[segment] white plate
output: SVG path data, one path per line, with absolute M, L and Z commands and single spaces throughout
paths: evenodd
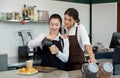
M 18 74 L 23 75 L 29 75 L 34 74 L 38 72 L 38 70 L 34 71 L 36 72 L 30 73 L 19 73 L 21 72 L 17 71 Z

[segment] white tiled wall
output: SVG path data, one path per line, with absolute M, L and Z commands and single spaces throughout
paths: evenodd
M 87 4 L 74 3 L 68 2 L 55 1 L 49 0 L 1 0 L 0 3 L 0 9 L 1 7 L 0 13 L 3 12 L 17 12 L 21 13 L 21 9 L 22 9 L 24 4 L 33 6 L 36 5 L 39 10 L 48 10 L 50 15 L 54 13 L 59 13 L 63 18 L 64 12 L 67 8 L 72 7 L 76 8 L 79 12 L 81 23 L 84 24 L 89 34 L 89 5 Z M 102 42 L 105 47 L 108 47 L 110 42 L 111 37 L 113 32 L 116 31 L 117 27 L 117 7 L 116 3 L 105 3 L 103 4 L 93 4 L 92 7 L 92 24 L 93 26 L 92 31 L 93 36 L 92 36 L 93 41 L 92 41 L 94 46 L 96 42 Z M 22 25 L 19 23 L 6 23 L 0 22 L 0 54 L 3 53 L 7 53 L 9 57 L 17 57 L 17 50 L 18 46 L 22 45 L 21 39 L 18 35 L 18 31 L 23 30 L 29 30 L 33 31 L 33 32 L 35 36 L 39 34 L 40 33 L 45 33 L 49 32 L 48 25 L 49 24 L 41 23 L 28 23 L 24 25 Z
M 87 30 L 88 30 L 89 33 L 89 5 L 87 4 L 74 3 L 68 2 L 63 2 L 48 0 L 1 0 L 0 3 L 0 9 L 1 7 L 0 13 L 3 12 L 16 12 L 17 10 L 20 14 L 24 4 L 33 6 L 36 5 L 37 7 L 37 9 L 42 10 L 48 10 L 50 15 L 54 13 L 58 13 L 63 17 L 64 12 L 67 8 L 72 7 L 76 8 L 79 12 L 80 13 L 80 17 L 81 23 L 85 25 Z M 28 23 L 24 25 L 23 25 L 19 23 L 8 23 L 0 22 L 0 54 L 3 53 L 7 53 L 8 55 L 8 57 L 17 57 L 17 50 L 18 46 L 22 45 L 22 43 L 21 39 L 18 35 L 18 31 L 23 30 L 31 30 L 33 31 L 35 36 L 39 34 L 40 33 L 44 33 L 48 32 L 49 28 L 48 30 L 48 24 L 42 23 Z
M 92 31 L 93 37 L 92 35 L 93 39 L 93 45 L 94 45 L 98 42 L 102 42 L 104 46 L 104 47 L 108 48 L 112 37 L 113 32 L 116 32 L 117 30 L 117 3 L 104 3 L 102 4 L 93 4 L 92 13 L 93 13 L 92 16 L 92 22 L 93 30 L 92 28 L 93 33 Z

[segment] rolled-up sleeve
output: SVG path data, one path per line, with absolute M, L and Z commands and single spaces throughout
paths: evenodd
M 39 34 L 37 37 L 32 40 L 31 39 L 28 43 L 28 47 L 30 48 L 33 48 L 41 45 L 41 41 L 44 39 L 45 35 L 46 34 Z
M 78 28 L 78 41 L 83 51 L 85 50 L 85 45 L 91 45 L 90 42 L 88 34 L 84 26 L 81 24 Z

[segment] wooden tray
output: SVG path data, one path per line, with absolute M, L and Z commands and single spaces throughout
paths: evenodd
M 51 67 L 39 66 L 34 67 L 39 71 L 37 72 L 43 72 L 48 73 L 53 71 L 57 69 L 58 68 Z

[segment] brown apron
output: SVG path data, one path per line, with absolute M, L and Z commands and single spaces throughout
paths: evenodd
M 78 28 L 76 26 L 76 31 L 74 36 L 68 36 L 69 38 L 70 47 L 69 50 L 70 51 L 69 54 L 69 59 L 67 63 L 66 64 L 66 69 L 67 71 L 81 69 L 82 67 L 82 66 L 84 59 L 84 53 L 81 48 L 78 42 L 77 37 L 77 32 Z

